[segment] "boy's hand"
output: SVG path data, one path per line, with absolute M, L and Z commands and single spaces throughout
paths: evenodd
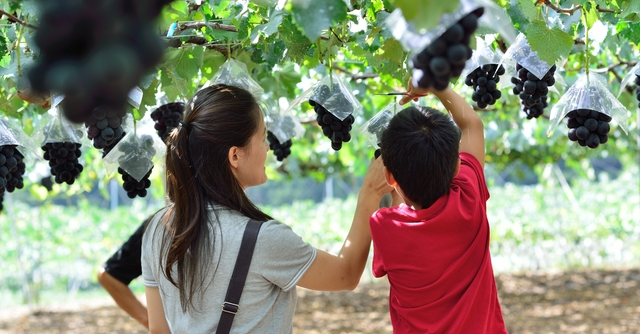
M 413 100 L 413 101 L 417 102 L 420 97 L 423 97 L 427 95 L 432 92 L 430 88 L 428 89 L 418 87 L 414 87 L 412 78 L 409 78 L 408 84 L 407 87 L 407 95 L 400 100 L 398 104 L 403 105 Z

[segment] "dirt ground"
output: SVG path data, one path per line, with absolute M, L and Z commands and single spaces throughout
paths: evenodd
M 537 272 L 522 274 L 503 274 L 496 276 L 499 294 L 506 323 L 510 334 L 554 333 L 640 333 L 640 269 L 621 270 L 582 270 L 570 272 Z M 294 333 L 370 333 L 383 334 L 392 332 L 387 307 L 388 283 L 382 282 L 362 284 L 353 292 L 325 293 L 300 290 L 296 315 L 294 319 Z M 79 333 L 115 334 L 120 333 L 146 333 L 144 329 L 107 299 L 94 305 L 73 305 L 52 309 L 43 309 L 34 313 L 6 312 L 0 315 L 0 333 Z

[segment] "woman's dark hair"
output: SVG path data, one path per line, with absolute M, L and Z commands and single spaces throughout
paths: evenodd
M 166 263 L 160 257 L 160 268 L 164 267 L 164 274 L 171 283 L 178 288 L 183 312 L 194 305 L 194 296 L 203 289 L 208 268 L 206 258 L 213 255 L 213 240 L 210 240 L 209 211 L 215 205 L 220 205 L 237 211 L 250 218 L 263 221 L 272 219 L 250 201 L 241 185 L 232 172 L 228 157 L 230 147 L 246 147 L 258 129 L 262 113 L 254 97 L 247 91 L 237 87 L 218 84 L 204 88 L 196 93 L 187 104 L 184 115 L 183 125 L 173 130 L 167 139 L 166 169 L 167 191 L 171 204 L 163 217 L 167 232 L 163 238 L 161 255 L 166 253 Z M 171 276 L 174 268 L 177 277 Z
M 453 179 L 459 157 L 459 145 L 461 134 L 459 129 L 449 116 L 437 110 L 426 107 L 410 107 L 401 111 L 393 117 L 382 135 L 380 149 L 385 166 L 394 177 L 399 186 L 410 201 L 420 204 L 424 208 L 428 208 L 442 196 L 448 193 Z

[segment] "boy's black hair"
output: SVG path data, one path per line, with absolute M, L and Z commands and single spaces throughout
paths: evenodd
M 448 115 L 432 108 L 416 106 L 407 108 L 397 113 L 391 120 L 381 139 L 381 153 L 385 166 L 393 176 L 408 200 L 421 205 L 423 209 L 429 207 L 449 191 L 459 158 L 459 144 L 461 136 L 460 130 Z

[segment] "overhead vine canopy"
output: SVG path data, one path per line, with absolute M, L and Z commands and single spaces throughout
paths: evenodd
M 266 98 L 280 111 L 313 83 L 330 74 L 345 79 L 364 108 L 356 116 L 352 140 L 338 152 L 333 152 L 317 124 L 312 107 L 307 104 L 293 110 L 306 129 L 305 136 L 293 142 L 291 158 L 273 165 L 281 172 L 309 175 L 321 178 L 328 173 L 361 174 L 374 148 L 357 135 L 357 128 L 392 101 L 394 97 L 375 94 L 403 91 L 411 75 L 410 54 L 392 35 L 385 21 L 397 7 L 418 29 L 433 30 L 442 14 L 456 9 L 460 1 L 412 0 L 297 0 L 285 1 L 178 0 L 166 5 L 154 23 L 155 32 L 167 44 L 162 60 L 153 70 L 146 72 L 139 84 L 143 92 L 141 105 L 132 112 L 138 121 L 145 117 L 149 107 L 158 105 L 158 92 L 168 101 L 185 101 L 209 80 L 227 59 L 232 58 L 245 64 L 248 72 L 264 89 Z M 610 90 L 617 93 L 622 79 L 637 62 L 640 55 L 640 2 L 633 0 L 494 0 L 506 13 L 517 31 L 523 33 L 540 59 L 557 66 L 557 71 L 570 86 L 588 68 L 605 76 Z M 629 111 L 629 135 L 613 127 L 606 148 L 590 151 L 571 143 L 561 130 L 547 137 L 548 115 L 529 121 L 522 112 L 519 97 L 505 90 L 497 102 L 481 113 L 487 127 L 487 159 L 500 167 L 518 161 L 534 167 L 560 160 L 583 167 L 587 157 L 613 155 L 630 161 L 638 153 L 635 90 L 631 85 L 619 98 Z M 39 59 L 39 49 L 34 41 L 42 9 L 41 2 L 34 0 L 0 0 L 0 110 L 9 117 L 19 119 L 30 134 L 42 113 L 48 111 L 50 95 L 32 92 L 25 73 Z M 481 27 L 476 32 L 492 49 L 506 51 L 510 42 L 490 27 Z M 465 86 L 463 78 L 452 86 L 471 103 L 471 89 Z M 549 104 L 553 105 L 564 94 L 561 88 L 558 93 L 549 93 Z M 89 164 L 98 169 L 101 164 L 97 162 Z M 93 179 L 105 174 L 95 173 Z

